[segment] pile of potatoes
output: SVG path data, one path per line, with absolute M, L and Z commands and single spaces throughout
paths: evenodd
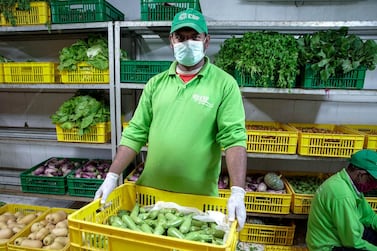
M 23 212 L 20 211 L 16 212 L 6 212 L 0 215 L 0 244 L 4 244 L 8 242 L 10 238 L 11 238 L 17 233 L 23 229 L 30 223 L 43 213 L 41 212 L 26 214 L 26 216 Z
M 24 247 L 36 248 L 40 248 L 54 250 L 58 250 L 62 249 L 69 243 L 68 230 L 68 224 L 67 213 L 63 210 L 57 210 L 46 215 L 44 219 L 36 222 L 31 225 L 30 232 L 28 236 L 23 236 L 19 237 L 14 240 L 14 245 Z

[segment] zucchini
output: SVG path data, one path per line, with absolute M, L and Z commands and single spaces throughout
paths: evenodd
M 185 237 L 178 229 L 174 227 L 169 227 L 171 228 L 168 228 L 167 232 L 168 236 L 175 237 L 175 238 L 184 239 Z

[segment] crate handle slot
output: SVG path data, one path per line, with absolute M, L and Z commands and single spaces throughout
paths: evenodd
M 22 68 L 21 66 L 21 71 L 24 72 L 31 72 L 32 71 L 32 67 L 30 66 L 23 66 Z
M 73 4 L 71 5 L 70 6 L 71 11 L 72 10 L 79 9 L 83 9 L 83 4 Z
M 270 135 L 262 135 L 261 138 L 263 139 L 272 140 L 276 140 L 276 136 Z
M 339 144 L 340 143 L 340 139 L 326 139 L 325 138 L 324 143 L 335 144 Z

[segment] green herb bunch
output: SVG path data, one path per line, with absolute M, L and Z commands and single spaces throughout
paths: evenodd
M 102 122 L 106 122 L 110 120 L 110 111 L 109 106 L 104 103 L 97 100 L 89 95 L 83 96 L 75 96 L 65 101 L 51 117 L 53 124 L 58 124 L 61 128 L 70 130 L 74 128 L 78 129 L 78 133 L 80 136 L 90 131 L 90 127 Z
M 348 34 L 348 27 L 343 27 L 337 30 L 328 30 L 318 31 L 312 34 L 306 34 L 298 38 L 299 52 L 299 65 L 304 68 L 306 65 L 310 65 L 313 71 L 319 72 L 321 80 L 327 81 L 329 78 L 339 74 L 344 74 L 361 67 L 365 67 L 369 70 L 373 70 L 376 68 L 377 60 L 377 43 L 373 40 L 368 40 L 364 41 L 358 36 L 354 34 Z
M 251 79 L 257 87 L 267 87 L 292 88 L 295 84 L 298 71 L 298 54 L 297 41 L 292 35 L 282 34 L 275 32 L 270 32 L 263 31 L 259 32 L 246 32 L 242 37 L 238 38 L 233 37 L 225 40 L 215 58 L 214 63 L 232 75 L 237 71 L 243 74 L 250 75 Z

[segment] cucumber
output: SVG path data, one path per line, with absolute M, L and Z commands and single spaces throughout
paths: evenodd
M 185 237 L 178 229 L 174 227 L 169 227 L 171 228 L 168 228 L 167 232 L 168 236 L 175 237 L 175 238 L 184 239 Z
M 138 228 L 137 228 L 135 223 L 132 218 L 128 215 L 123 215 L 122 217 L 122 221 L 126 224 L 129 229 L 137 231 L 138 230 L 140 229 Z
M 182 224 L 180 225 L 179 229 L 181 233 L 185 234 L 189 232 L 190 230 L 192 219 L 192 214 L 191 214 L 184 216 L 184 220 Z

